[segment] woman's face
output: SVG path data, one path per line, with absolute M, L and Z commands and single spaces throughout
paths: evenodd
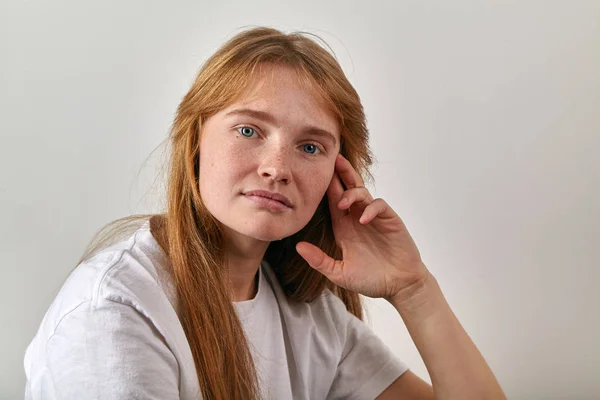
M 242 95 L 238 101 L 210 117 L 203 123 L 200 145 L 199 190 L 205 205 L 214 217 L 231 230 L 245 236 L 263 241 L 278 240 L 296 233 L 308 223 L 324 195 L 333 175 L 336 156 L 340 148 L 340 131 L 335 116 L 324 108 L 297 79 L 295 72 L 288 67 L 275 65 L 264 68 L 248 91 Z

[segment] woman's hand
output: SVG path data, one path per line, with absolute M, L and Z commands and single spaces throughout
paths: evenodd
M 413 240 L 401 219 L 383 199 L 374 199 L 365 187 L 361 177 L 344 157 L 338 154 L 335 165 L 335 171 L 327 192 L 335 239 L 342 252 L 342 260 L 334 260 L 317 247 L 307 242 L 299 242 L 296 247 L 299 254 L 313 267 L 337 285 L 370 297 L 382 297 L 388 300 L 401 300 L 409 297 L 420 289 L 429 276 L 429 272 L 421 260 L 420 254 Z M 342 180 L 348 190 L 342 188 Z

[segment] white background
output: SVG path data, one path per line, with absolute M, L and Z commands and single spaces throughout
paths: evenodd
M 600 274 L 597 253 L 600 237 L 600 1 L 389 1 L 385 2 L 311 1 L 179 1 L 53 1 L 2 1 L 0 7 L 0 249 L 2 276 L 0 283 L 0 399 L 23 398 L 23 353 L 55 294 L 94 233 L 107 222 L 126 215 L 160 209 L 160 190 L 150 190 L 163 157 L 157 148 L 166 137 L 177 106 L 204 60 L 239 29 L 258 25 L 317 33 L 330 44 L 365 105 L 373 150 L 377 158 L 375 196 L 384 198 L 402 216 L 454 311 L 491 366 L 510 399 L 597 399 L 600 392 Z M 426 370 L 399 316 L 385 301 L 369 301 L 370 324 L 416 373 L 428 380 Z

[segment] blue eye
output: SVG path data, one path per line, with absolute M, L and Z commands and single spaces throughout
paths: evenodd
M 254 135 L 255 131 L 253 128 L 246 126 L 242 126 L 244 127 L 236 128 L 240 134 L 246 137 L 251 137 Z
M 309 154 L 316 154 L 320 151 L 316 145 L 312 144 L 306 144 L 304 145 L 303 146 L 303 150 L 307 152 Z

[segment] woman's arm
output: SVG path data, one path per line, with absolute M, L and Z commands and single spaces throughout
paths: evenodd
M 399 312 L 431 375 L 435 396 L 437 400 L 505 399 L 503 392 L 485 361 L 458 321 L 446 301 L 436 280 L 423 263 L 419 250 L 399 215 L 381 198 L 374 199 L 364 185 L 362 178 L 346 158 L 338 154 L 334 174 L 327 192 L 333 230 L 337 244 L 342 252 L 342 259 L 335 260 L 316 246 L 304 241 L 297 243 L 296 249 L 309 265 L 325 275 L 328 279 L 337 285 L 373 298 L 386 298 Z M 410 398 L 409 391 L 400 390 L 407 386 L 412 389 L 421 383 L 410 374 L 391 385 L 398 398 Z
M 378 398 L 379 400 L 394 399 L 434 399 L 439 400 L 454 399 L 467 400 L 506 399 L 501 387 L 483 357 L 461 325 L 446 301 L 436 279 L 430 273 L 423 285 L 409 296 L 388 299 L 401 316 L 413 340 L 423 359 L 431 378 L 435 395 L 431 398 L 432 392 L 426 387 L 429 385 L 416 376 L 406 378 L 402 376 L 386 389 Z

